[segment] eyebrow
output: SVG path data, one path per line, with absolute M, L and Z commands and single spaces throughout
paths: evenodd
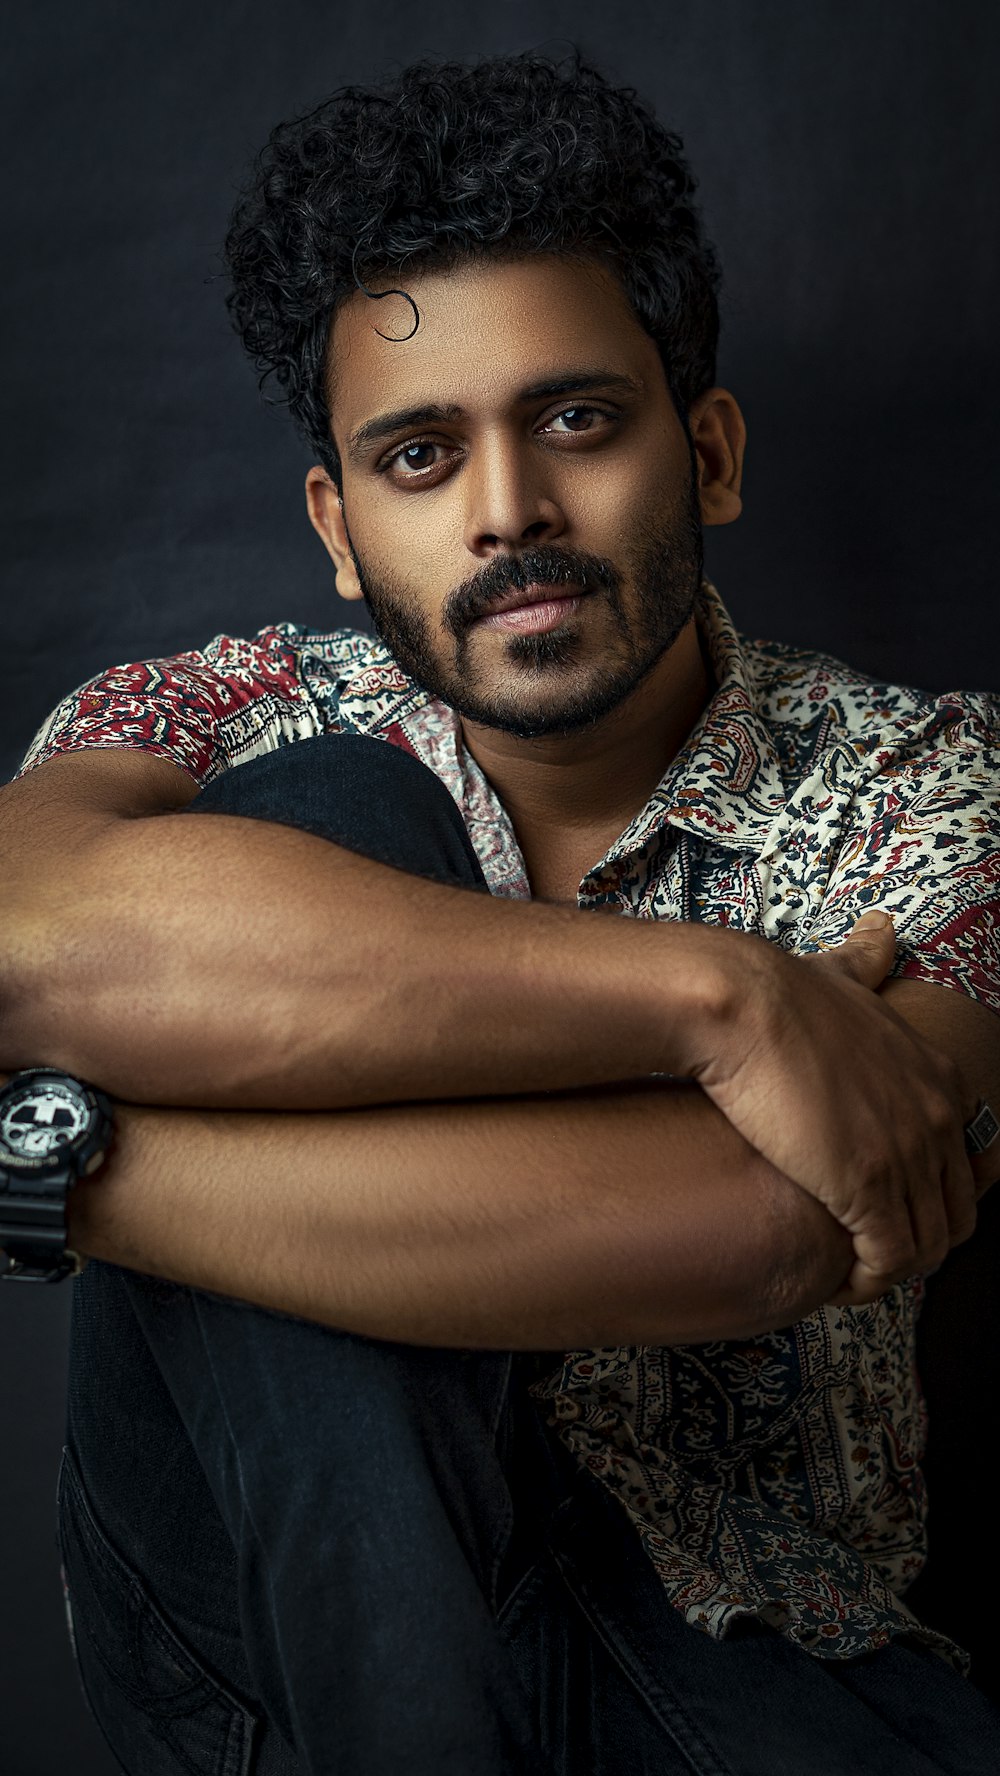
M 435 404 L 416 405 L 376 415 L 355 429 L 348 438 L 348 454 L 354 461 L 365 456 L 374 445 L 400 432 L 437 423 L 446 423 L 463 417 L 466 410 L 456 404 Z M 588 369 L 563 372 L 552 378 L 525 386 L 514 397 L 518 404 L 567 394 L 604 390 L 635 395 L 641 394 L 643 386 L 639 379 L 617 372 Z

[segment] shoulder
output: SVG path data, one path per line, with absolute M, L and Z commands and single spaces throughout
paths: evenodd
M 203 646 L 170 655 L 112 665 L 69 693 L 50 714 L 32 743 L 21 766 L 22 773 L 59 752 L 89 747 L 115 746 L 145 750 L 177 762 L 201 783 L 229 766 L 286 741 L 337 728 L 343 688 L 377 667 L 396 670 L 386 649 L 367 634 L 345 628 L 326 632 L 284 621 L 244 637 L 218 634 Z
M 988 692 L 954 690 L 938 693 L 884 681 L 863 673 L 828 654 L 796 648 L 779 642 L 740 639 L 759 712 L 781 752 L 803 772 L 832 750 L 845 750 L 855 758 L 859 772 L 940 753 L 972 762 L 977 754 L 996 757 L 1000 748 L 1000 696 Z
M 287 621 L 266 626 L 247 638 L 217 635 L 201 649 L 178 654 L 156 664 L 179 671 L 205 669 L 221 679 L 247 680 L 259 676 L 264 681 L 301 680 L 310 669 L 331 678 L 367 663 L 372 655 L 386 651 L 368 634 L 346 628 L 324 631 Z

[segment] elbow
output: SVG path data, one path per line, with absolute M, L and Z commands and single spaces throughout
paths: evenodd
M 746 1305 L 757 1333 L 794 1324 L 828 1301 L 842 1285 L 851 1267 L 853 1255 L 850 1235 L 821 1204 L 786 1177 L 765 1165 L 760 1183 L 759 1233 Z

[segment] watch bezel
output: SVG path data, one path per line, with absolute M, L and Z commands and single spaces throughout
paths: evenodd
M 111 1129 L 110 1103 L 97 1089 L 59 1068 L 39 1066 L 20 1070 L 9 1078 L 0 1090 L 0 1103 L 32 1082 L 51 1081 L 67 1094 L 82 1102 L 87 1114 L 87 1124 L 67 1140 L 59 1141 L 49 1153 L 35 1157 L 18 1152 L 8 1146 L 0 1133 L 0 1198 L 8 1190 L 7 1179 L 27 1182 L 69 1171 L 71 1184 L 84 1174 L 95 1157 L 108 1151 Z
M 99 1171 L 114 1141 L 113 1104 L 106 1094 L 62 1068 L 41 1066 L 18 1070 L 0 1088 L 0 1104 L 7 1101 L 32 1080 L 60 1086 L 63 1093 L 80 1101 L 88 1116 L 85 1126 L 67 1139 L 57 1141 L 47 1158 L 19 1154 L 0 1141 L 0 1242 L 8 1267 L 0 1273 L 0 1282 L 55 1283 L 79 1272 L 87 1261 L 67 1245 L 67 1197 L 80 1178 Z

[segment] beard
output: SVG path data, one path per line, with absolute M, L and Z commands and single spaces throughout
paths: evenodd
M 703 573 L 703 539 L 693 471 L 681 503 L 657 521 L 626 559 L 624 577 L 610 560 L 554 544 L 498 556 L 447 595 L 441 616 L 444 644 L 436 642 L 431 626 L 400 587 L 375 573 L 351 545 L 359 580 L 375 631 L 403 671 L 433 698 L 443 702 L 468 721 L 525 739 L 574 733 L 592 727 L 623 703 L 673 644 L 693 614 Z M 536 584 L 584 592 L 584 613 L 591 599 L 604 599 L 610 633 L 598 659 L 587 634 L 592 617 L 537 634 L 508 634 L 502 639 L 504 671 L 475 662 L 481 636 L 472 626 L 511 593 Z

